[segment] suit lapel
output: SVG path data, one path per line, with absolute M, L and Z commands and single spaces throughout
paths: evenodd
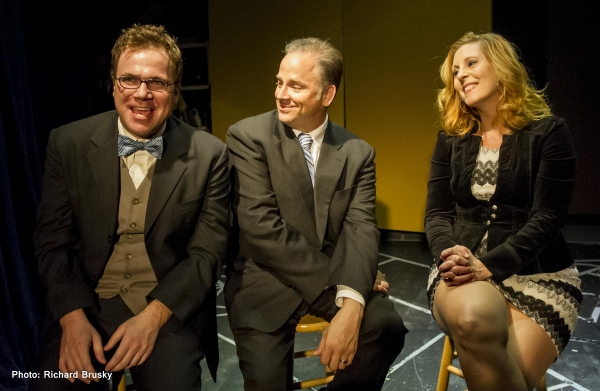
M 117 137 L 118 133 L 117 124 L 117 113 L 104 122 L 92 136 L 90 140 L 93 145 L 92 149 L 88 152 L 87 157 L 91 173 L 97 186 L 93 189 L 88 189 L 94 192 L 93 197 L 98 200 L 99 204 L 97 209 L 101 218 L 95 224 L 101 225 L 106 224 L 105 231 L 111 232 L 116 224 L 118 212 L 119 196 L 119 164 L 120 160 L 117 154 Z M 103 218 L 109 216 L 111 218 Z
M 324 238 L 329 214 L 329 207 L 334 193 L 335 193 L 340 177 L 345 166 L 346 156 L 338 151 L 344 143 L 337 136 L 330 121 L 326 129 L 322 145 L 316 170 L 315 183 L 315 212 L 317 233 L 321 244 Z
M 306 214 L 310 217 L 314 228 L 315 224 L 314 193 L 308 169 L 302 149 L 293 132 L 289 127 L 283 125 L 280 121 L 276 120 L 274 132 L 275 147 L 279 152 L 283 163 L 290 175 L 294 180 L 296 184 L 296 189 L 300 195 L 303 204 L 306 210 Z
M 145 227 L 145 233 L 149 232 L 157 218 L 176 186 L 188 166 L 179 158 L 187 153 L 189 148 L 189 141 L 185 139 L 184 132 L 178 130 L 178 124 L 171 118 L 169 118 L 165 132 L 163 136 L 164 140 L 163 158 L 157 160 L 151 186 L 146 214 Z

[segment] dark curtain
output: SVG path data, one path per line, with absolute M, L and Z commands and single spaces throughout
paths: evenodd
M 545 88 L 553 113 L 565 119 L 572 134 L 577 155 L 577 171 L 575 191 L 571 204 L 569 220 L 597 224 L 600 213 L 600 171 L 598 167 L 597 151 L 600 140 L 598 118 L 600 114 L 597 93 L 600 89 L 600 35 L 598 31 L 598 21 L 600 17 L 600 3 L 596 0 L 582 0 L 574 2 L 567 2 L 563 0 L 497 0 L 492 2 L 493 31 L 502 35 L 518 47 L 523 60 L 538 88 Z
M 40 159 L 38 138 L 36 137 L 34 111 L 35 103 L 32 98 L 27 62 L 20 6 L 18 0 L 3 0 L 0 4 L 0 101 L 0 320 L 0 389 L 15 390 L 26 389 L 26 380 L 11 376 L 13 371 L 27 372 L 31 370 L 39 342 L 41 292 L 33 252 L 32 233 L 34 228 L 36 208 L 40 193 L 42 165 Z

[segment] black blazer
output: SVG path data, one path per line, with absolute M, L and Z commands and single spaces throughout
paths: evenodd
M 225 297 L 232 328 L 249 327 L 265 332 L 277 330 L 294 312 L 303 300 L 312 303 L 329 287 L 340 284 L 351 287 L 367 298 L 372 289 L 377 267 L 379 237 L 375 217 L 375 180 L 374 149 L 365 142 L 338 125 L 328 122 L 316 170 L 314 191 L 302 149 L 292 130 L 279 121 L 276 110 L 243 120 L 230 127 L 227 135 L 234 195 L 233 209 L 240 228 L 239 255 L 235 261 L 225 288 Z
M 209 367 L 214 376 L 218 361 L 215 309 L 215 285 L 218 269 L 226 254 L 229 224 L 230 191 L 227 149 L 221 141 L 209 134 L 191 127 L 170 116 L 167 122 L 163 157 L 156 164 L 146 212 L 145 241 L 147 252 L 159 283 L 148 296 L 164 303 L 180 321 L 195 323 L 200 332 Z M 97 307 L 97 296 L 94 291 L 115 244 L 120 190 L 120 159 L 117 155 L 117 112 L 111 111 L 69 124 L 52 131 L 49 138 L 42 200 L 39 207 L 35 241 L 40 273 L 47 288 L 47 305 L 53 321 L 78 308 L 88 309 L 93 313 Z
M 435 260 L 439 260 L 441 251 L 457 244 L 463 245 L 474 251 L 479 245 L 486 231 L 488 232 L 488 252 L 480 259 L 492 273 L 494 280 L 499 282 L 514 274 L 526 275 L 542 272 L 554 272 L 570 266 L 573 261 L 561 232 L 568 210 L 575 182 L 575 155 L 570 133 L 563 119 L 558 117 L 548 117 L 530 124 L 524 128 L 504 136 L 500 150 L 496 191 L 488 202 L 476 200 L 471 191 L 471 179 L 482 137 L 474 135 L 474 131 L 464 137 L 452 137 L 440 130 L 432 159 L 425 220 L 425 230 Z

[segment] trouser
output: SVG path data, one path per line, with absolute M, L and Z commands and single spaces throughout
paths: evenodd
M 201 373 L 200 360 L 204 357 L 200 344 L 200 336 L 192 324 L 185 324 L 172 316 L 159 332 L 153 351 L 144 363 L 129 369 L 137 391 L 201 390 Z M 35 371 L 40 374 L 40 378 L 33 381 L 28 390 L 43 391 L 108 390 L 109 382 L 105 379 L 97 383 L 93 382 L 89 385 L 77 379 L 72 385 L 68 380 L 61 378 L 53 378 L 59 371 L 58 363 L 59 359 L 62 331 L 59 321 L 54 323 L 44 337 L 43 348 Z M 122 323 L 134 315 L 119 296 L 109 299 L 100 299 L 100 312 L 95 315 L 88 315 L 89 320 L 101 336 L 103 345 L 107 343 L 110 337 Z M 104 366 L 97 361 L 92 350 L 90 349 L 92 364 L 98 373 L 104 371 Z M 118 346 L 104 354 L 108 362 Z M 50 377 L 45 377 L 46 370 Z M 115 379 L 113 374 L 113 382 L 121 379 Z
M 339 309 L 335 304 L 335 289 L 331 289 L 319 297 L 313 304 L 303 303 L 281 328 L 271 333 L 265 333 L 255 329 L 241 328 L 233 330 L 241 372 L 244 378 L 244 387 L 246 391 L 282 391 L 291 389 L 293 374 L 293 359 L 295 328 L 302 316 L 308 313 L 330 321 Z M 342 370 L 337 371 L 333 381 L 328 385 L 327 390 L 361 391 L 380 390 L 391 365 L 404 346 L 404 336 L 408 332 L 389 298 L 373 291 L 366 303 L 363 319 L 360 327 L 358 347 L 353 363 Z

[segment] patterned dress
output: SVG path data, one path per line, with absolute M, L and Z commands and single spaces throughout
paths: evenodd
M 582 297 L 577 269 L 573 266 L 554 273 L 541 273 L 530 275 L 513 275 L 499 283 L 488 279 L 504 296 L 510 302 L 544 329 L 552 339 L 555 345 L 558 356 L 563 351 L 574 330 Z M 475 198 L 487 202 L 495 192 L 498 168 L 499 149 L 492 149 L 481 146 L 478 154 L 476 166 L 473 172 L 471 183 L 471 189 Z M 428 285 L 428 295 L 430 307 L 433 308 L 434 293 L 441 280 L 436 261 L 432 264 Z M 487 252 L 487 231 L 474 255 L 478 258 Z

